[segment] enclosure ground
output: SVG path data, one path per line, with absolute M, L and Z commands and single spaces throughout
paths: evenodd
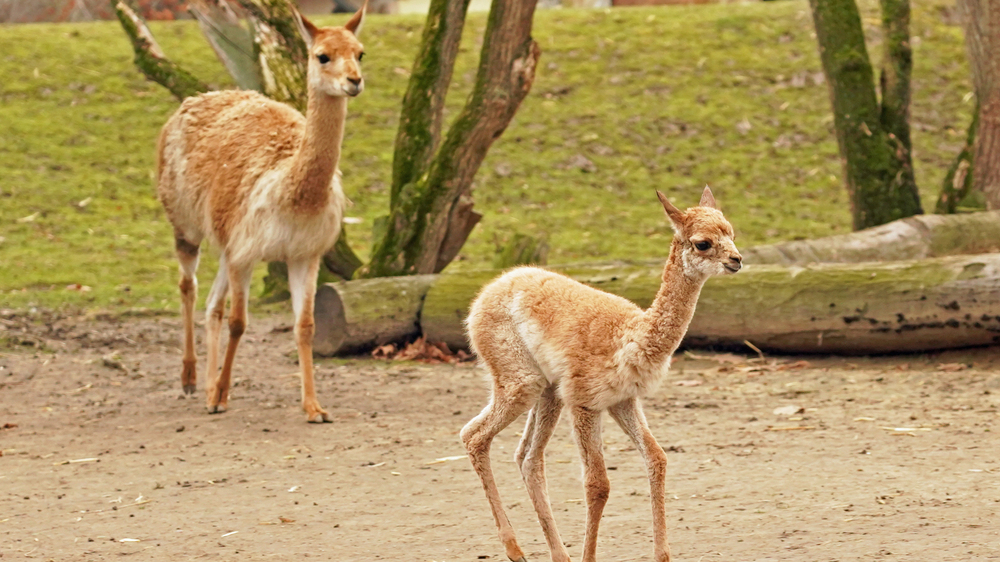
M 464 456 L 457 432 L 484 404 L 488 393 L 481 370 L 469 365 L 390 363 L 364 359 L 321 362 L 317 376 L 319 398 L 336 422 L 309 426 L 301 409 L 293 340 L 284 317 L 255 318 L 239 352 L 229 413 L 207 416 L 201 399 L 179 399 L 179 321 L 175 318 L 131 319 L 6 317 L 0 342 L 0 558 L 70 561 L 290 559 L 459 561 L 505 559 L 479 481 Z M 1000 352 L 995 348 L 927 355 L 872 358 L 768 358 L 701 353 L 677 358 L 672 376 L 645 404 L 651 428 L 668 453 L 669 526 L 672 551 L 677 561 L 1000 560 Z M 653 553 L 645 467 L 620 430 L 606 419 L 605 455 L 613 490 L 602 523 L 598 554 L 605 561 L 650 560 Z M 555 516 L 573 559 L 580 559 L 584 512 L 579 465 L 565 418 L 549 446 L 547 475 Z M 498 484 L 522 547 L 533 562 L 549 558 L 540 530 L 512 459 L 522 419 L 496 439 L 493 457 Z

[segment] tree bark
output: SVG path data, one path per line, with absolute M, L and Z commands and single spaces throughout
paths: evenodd
M 390 206 L 394 204 L 404 187 L 418 179 L 426 170 L 439 143 L 444 104 L 451 80 L 470 0 L 432 0 L 422 36 L 420 51 L 414 63 L 403 103 L 393 158 L 393 176 Z
M 530 36 L 536 0 L 494 0 L 487 24 L 476 83 L 472 94 L 438 149 L 425 174 L 403 186 L 394 198 L 383 236 L 374 244 L 371 261 L 359 274 L 364 277 L 398 276 L 441 271 L 455 256 L 481 215 L 472 211 L 471 183 L 492 142 L 502 134 L 532 85 L 535 69 L 540 52 L 537 44 Z
M 116 14 L 125 32 L 131 41 L 135 54 L 135 65 L 150 79 L 164 86 L 179 100 L 208 91 L 209 87 L 175 63 L 167 59 L 165 55 L 141 17 L 124 2 L 120 1 L 114 4 Z
M 977 103 L 978 129 L 975 133 L 971 170 L 973 189 L 984 194 L 988 209 L 1000 209 L 1000 0 L 957 0 L 966 36 L 966 45 L 970 60 Z
M 977 98 L 972 120 L 967 133 L 965 145 L 948 171 L 942 185 L 942 190 L 936 205 L 935 212 L 941 214 L 951 214 L 959 212 L 961 206 L 979 210 L 986 207 L 976 201 L 976 192 L 973 188 L 973 178 L 972 169 L 976 135 L 978 130 L 980 106 Z
M 241 22 L 241 16 L 246 16 L 245 12 L 237 13 L 240 5 L 231 3 L 227 0 L 189 0 L 188 9 L 198 22 L 202 33 L 209 42 L 218 58 L 241 89 L 260 91 L 264 91 L 259 59 L 255 54 L 255 34 Z
M 240 4 L 248 14 L 254 34 L 254 54 L 260 64 L 264 93 L 270 98 L 289 104 L 305 114 L 307 101 L 306 77 L 307 61 L 306 45 L 300 34 L 294 7 L 289 0 L 239 0 Z
M 739 275 L 711 278 L 703 289 L 683 346 L 711 346 L 746 349 L 745 340 L 764 350 L 777 352 L 859 354 L 930 350 L 1000 344 L 1000 253 L 877 264 L 818 264 L 803 268 L 750 264 Z M 440 275 L 426 295 L 420 315 L 420 326 L 427 341 L 443 341 L 454 349 L 467 348 L 463 322 L 469 306 L 482 285 L 498 275 L 496 271 Z M 613 264 L 556 269 L 583 283 L 626 298 L 642 307 L 648 307 L 660 287 L 662 268 L 653 265 Z
M 387 343 L 404 341 L 421 333 L 418 322 L 419 311 L 427 291 L 436 276 L 432 275 L 413 276 L 331 283 L 320 286 L 316 294 L 314 315 L 316 324 L 313 346 L 315 354 L 326 356 L 362 351 Z
M 909 99 L 910 50 L 908 42 L 908 0 L 883 0 L 883 20 L 887 23 L 886 32 L 887 54 L 882 76 L 883 90 L 883 106 L 877 101 L 872 67 L 868 57 L 859 13 L 854 0 L 810 0 L 821 58 L 828 84 L 846 187 L 851 198 L 853 223 L 856 230 L 922 213 L 911 164 L 908 127 Z

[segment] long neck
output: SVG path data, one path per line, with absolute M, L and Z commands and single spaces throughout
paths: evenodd
M 331 181 L 339 162 L 344 128 L 347 112 L 347 99 L 343 97 L 331 97 L 310 89 L 306 115 L 306 129 L 300 145 L 293 158 L 289 176 L 292 192 L 291 200 L 294 207 L 304 210 L 317 210 L 325 207 L 329 200 Z
M 661 286 L 652 304 L 638 320 L 638 327 L 645 336 L 638 340 L 646 357 L 652 363 L 657 363 L 665 359 L 675 351 L 686 333 L 692 318 L 701 289 L 707 278 L 697 273 L 686 273 L 683 262 L 683 243 L 675 239 L 671 246 L 671 251 L 663 271 Z

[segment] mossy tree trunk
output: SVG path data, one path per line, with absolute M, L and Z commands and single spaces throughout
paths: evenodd
M 851 199 L 853 223 L 856 230 L 922 213 L 912 165 L 909 129 L 910 75 L 912 64 L 912 53 L 909 43 L 909 0 L 881 0 L 885 38 L 885 60 L 881 74 L 882 100 L 880 104 L 875 87 L 873 69 L 868 56 L 859 12 L 855 0 L 810 0 L 823 68 L 827 78 L 834 115 L 834 122 L 844 173 L 844 181 Z
M 135 55 L 134 63 L 145 76 L 165 87 L 179 100 L 208 91 L 209 87 L 194 76 L 166 57 L 142 18 L 125 2 L 112 0 L 115 12 L 134 49 Z
M 967 133 L 965 145 L 948 171 L 943 182 L 941 193 L 936 204 L 935 212 L 941 214 L 951 214 L 964 210 L 980 210 L 986 206 L 976 200 L 981 198 L 981 194 L 973 190 L 973 177 L 972 173 L 976 134 L 978 129 L 980 109 L 978 99 L 973 114 L 972 120 Z
M 486 28 L 476 83 L 467 103 L 439 146 L 440 106 L 444 99 L 445 75 L 451 73 L 450 63 L 443 69 L 428 68 L 430 62 L 418 59 L 409 87 L 396 148 L 391 207 L 380 236 L 374 243 L 371 262 L 358 273 L 364 278 L 439 272 L 455 257 L 481 216 L 472 210 L 471 183 L 493 140 L 502 134 L 531 87 L 540 51 L 530 33 L 537 0 L 494 0 Z M 464 14 L 466 2 L 448 12 L 448 0 L 433 0 L 420 53 L 439 58 L 439 64 L 453 58 L 458 45 L 445 42 L 453 36 L 457 24 L 448 16 L 456 17 L 459 10 Z M 448 30 L 438 26 L 452 25 Z
M 976 129 L 969 137 L 974 137 L 971 168 L 972 190 L 983 193 L 988 209 L 1000 209 L 1000 0 L 957 0 L 966 36 L 966 45 L 971 64 L 975 93 L 977 98 Z

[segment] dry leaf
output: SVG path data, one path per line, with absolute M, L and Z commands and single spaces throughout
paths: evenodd
M 685 386 L 690 387 L 702 385 L 704 381 L 698 380 L 681 380 L 674 383 L 677 386 Z

